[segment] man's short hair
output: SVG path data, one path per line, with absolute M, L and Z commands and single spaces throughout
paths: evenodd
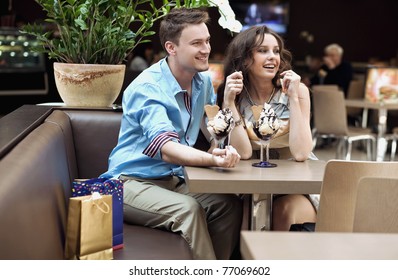
M 174 8 L 165 16 L 160 25 L 159 35 L 161 44 L 164 49 L 165 42 L 170 41 L 178 45 L 179 41 L 182 31 L 186 26 L 191 25 L 195 25 L 199 24 L 204 23 L 208 24 L 210 19 L 208 13 L 204 10 L 200 8 L 186 8 L 182 7 L 180 8 Z

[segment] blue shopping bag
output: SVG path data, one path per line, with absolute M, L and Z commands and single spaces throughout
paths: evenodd
M 103 178 L 99 177 L 100 178 L 82 179 L 78 179 L 73 182 L 72 187 L 72 197 L 76 197 L 81 196 L 90 195 L 94 192 L 98 192 L 104 195 L 112 195 L 112 216 L 113 238 L 113 248 L 114 250 L 123 248 L 123 181 L 116 179 Z

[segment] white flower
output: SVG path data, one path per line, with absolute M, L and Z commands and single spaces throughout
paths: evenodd
M 238 21 L 234 19 L 228 19 L 224 17 L 220 17 L 218 21 L 219 25 L 225 29 L 228 29 L 233 32 L 237 33 L 241 31 L 242 29 L 242 24 Z
M 230 5 L 228 0 L 209 0 L 208 2 L 210 6 L 217 7 L 221 16 L 218 21 L 221 27 L 225 29 L 229 29 L 230 31 L 238 33 L 242 30 L 242 24 L 238 21 L 236 20 L 234 11 L 233 10 Z

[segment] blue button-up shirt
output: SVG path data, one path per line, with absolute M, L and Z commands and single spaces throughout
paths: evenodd
M 159 178 L 171 175 L 183 176 L 183 167 L 162 161 L 160 149 L 168 141 L 178 142 L 184 145 L 193 146 L 197 139 L 200 127 L 204 114 L 204 105 L 209 104 L 214 104 L 216 98 L 210 76 L 206 73 L 197 73 L 194 77 L 192 83 L 192 97 L 187 94 L 186 90 L 182 89 L 171 72 L 166 59 L 163 59 L 142 72 L 126 89 L 123 96 L 123 113 L 117 146 L 113 150 L 109 158 L 109 170 L 100 176 L 117 178 L 122 175 L 144 178 Z

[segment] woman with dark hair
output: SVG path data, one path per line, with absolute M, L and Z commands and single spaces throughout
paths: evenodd
M 301 81 L 300 76 L 293 71 L 291 66 L 292 54 L 285 48 L 283 39 L 276 33 L 264 26 L 254 26 L 238 34 L 228 46 L 224 63 L 224 74 L 226 78 L 218 89 L 218 106 L 230 108 L 236 121 L 236 126 L 232 133 L 231 144 L 236 148 L 243 159 L 258 157 L 259 146 L 252 137 L 253 114 L 251 109 L 253 105 L 269 104 L 274 110 L 281 122 L 281 127 L 271 141 L 270 148 L 270 158 L 292 158 L 297 161 L 303 161 L 316 158 L 312 153 L 312 138 L 310 126 L 310 101 L 309 90 Z M 275 195 L 273 205 L 273 230 L 289 230 L 291 224 L 310 222 L 315 222 L 317 208 L 320 195 L 295 195 Z

